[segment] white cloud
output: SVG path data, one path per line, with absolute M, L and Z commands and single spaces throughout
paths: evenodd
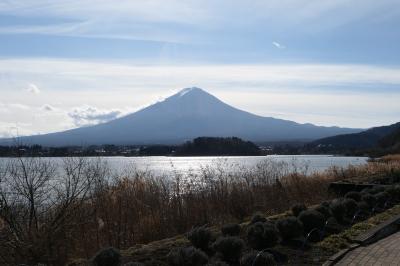
M 280 49 L 284 49 L 287 47 L 279 43 L 274 41 L 274 42 L 271 43 L 277 48 Z
M 47 83 L 54 84 L 54 90 L 62 87 L 71 88 L 71 84 L 82 86 L 75 89 L 93 88 L 106 89 L 115 88 L 119 86 L 130 87 L 151 87 L 155 85 L 164 87 L 183 88 L 191 84 L 195 85 L 199 83 L 210 84 L 245 82 L 251 86 L 256 83 L 260 85 L 264 85 L 281 83 L 285 86 L 293 82 L 295 87 L 300 82 L 308 85 L 324 85 L 329 84 L 333 85 L 354 83 L 365 84 L 373 83 L 400 84 L 400 68 L 368 65 L 344 64 L 266 64 L 248 65 L 244 64 L 222 65 L 139 65 L 117 62 L 109 63 L 56 59 L 2 59 L 0 63 L 0 71 L 16 79 L 35 77 L 39 79 L 41 83 Z
M 39 88 L 35 84 L 31 83 L 32 84 L 28 84 L 28 86 L 26 90 L 31 93 L 35 94 L 39 94 L 41 92 Z
M 1 103 L 0 101 L 0 112 L 3 112 L 12 113 L 12 111 L 16 109 L 19 110 L 27 110 L 31 109 L 30 106 L 24 104 L 18 103 Z
M 68 112 L 68 116 L 73 120 L 74 125 L 79 127 L 81 126 L 85 126 L 97 124 L 107 122 L 117 118 L 121 116 L 122 112 L 119 110 L 114 109 L 112 110 L 99 109 L 95 107 L 89 106 L 78 107 L 73 109 L 72 111 Z

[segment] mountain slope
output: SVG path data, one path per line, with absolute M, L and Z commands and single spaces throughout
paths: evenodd
M 388 135 L 379 140 L 379 146 L 385 149 L 400 150 L 400 125 L 397 129 Z
M 359 133 L 341 135 L 320 139 L 309 144 L 309 146 L 330 147 L 328 148 L 334 150 L 355 149 L 367 149 L 376 147 L 382 143 L 389 145 L 394 142 L 400 131 L 400 122 L 387 126 L 375 127 Z
M 26 137 L 21 137 L 20 142 L 48 146 L 107 144 L 169 144 L 180 143 L 201 136 L 210 136 L 223 137 L 234 136 L 253 141 L 304 140 L 311 140 L 341 134 L 357 132 L 361 130 L 333 127 L 321 127 L 310 124 L 300 124 L 285 120 L 259 116 L 240 110 L 228 105 L 201 89 L 197 88 L 187 88 L 161 102 L 155 104 L 129 115 L 106 123 L 93 126 L 74 129 L 58 133 Z

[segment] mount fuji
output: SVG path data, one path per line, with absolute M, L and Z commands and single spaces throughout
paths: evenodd
M 108 122 L 92 126 L 78 128 L 56 133 L 23 137 L 18 138 L 19 142 L 26 144 L 37 144 L 45 146 L 62 146 L 108 144 L 124 145 L 129 144 L 178 144 L 199 136 L 220 137 L 234 136 L 255 142 L 276 141 L 312 140 L 341 134 L 356 133 L 362 130 L 356 129 L 318 126 L 310 124 L 301 124 L 291 121 L 255 115 L 235 108 L 223 102 L 200 88 L 193 87 L 184 89 L 160 102 L 149 106 L 136 112 Z M 12 139 L 2 139 L 0 144 L 12 144 Z

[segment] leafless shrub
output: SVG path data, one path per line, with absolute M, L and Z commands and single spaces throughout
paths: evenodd
M 49 160 L 38 158 L 18 158 L 11 160 L 3 167 L 0 188 L 0 217 L 4 225 L 0 233 L 0 237 L 4 240 L 0 242 L 0 261 L 5 264 L 14 264 L 21 263 L 34 264 L 41 263 L 62 264 L 67 258 L 68 250 L 72 248 L 72 242 L 69 238 L 70 234 L 78 224 L 77 215 L 90 193 L 95 179 L 99 177 L 98 173 L 93 172 L 92 164 L 81 158 L 66 160 L 62 163 L 65 172 L 59 175 L 57 166 Z

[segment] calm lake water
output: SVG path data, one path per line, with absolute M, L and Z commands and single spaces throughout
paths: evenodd
M 215 168 L 222 169 L 226 172 L 254 168 L 259 164 L 267 161 L 286 164 L 293 171 L 296 169 L 301 171 L 307 168 L 307 173 L 325 170 L 333 166 L 342 167 L 347 167 L 350 165 L 359 165 L 367 163 L 368 157 L 347 157 L 324 155 L 272 155 L 268 156 L 244 156 L 222 157 L 166 157 L 162 156 L 142 157 L 101 157 L 101 160 L 105 161 L 111 169 L 117 172 L 133 167 L 139 170 L 148 171 L 156 175 L 168 176 L 172 174 L 179 174 L 184 175 L 200 173 L 204 168 Z M 63 158 L 46 158 L 44 159 L 60 163 Z M 0 158 L 0 164 L 6 162 L 9 158 Z

